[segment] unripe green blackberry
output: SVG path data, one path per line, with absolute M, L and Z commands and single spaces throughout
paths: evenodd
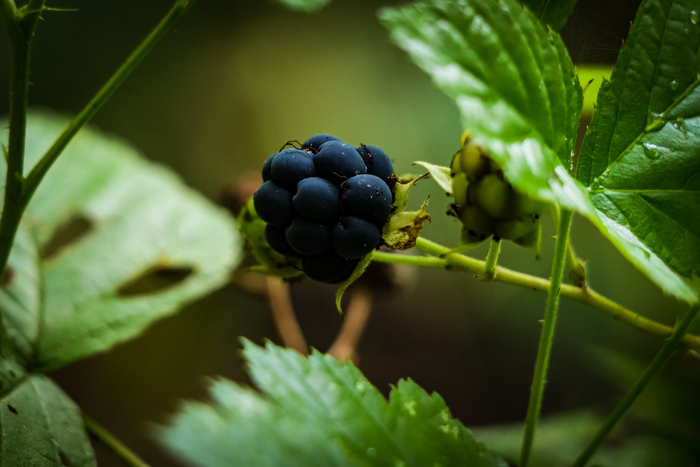
M 449 212 L 459 218 L 463 225 L 461 239 L 462 244 L 476 244 L 492 236 L 499 239 L 511 240 L 520 245 L 533 250 L 539 257 L 540 243 L 540 214 L 547 208 L 546 204 L 516 190 L 504 176 L 502 168 L 478 146 L 470 138 L 466 131 L 462 139 L 462 147 L 454 156 L 451 164 L 452 194 L 455 200 Z

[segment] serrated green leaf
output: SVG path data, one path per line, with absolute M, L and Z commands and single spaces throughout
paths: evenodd
M 234 222 L 223 212 L 189 189 L 171 172 L 141 159 L 136 151 L 123 142 L 86 128 L 71 143 L 46 177 L 27 209 L 9 260 L 13 278 L 0 292 L 0 305 L 9 335 L 26 363 L 45 371 L 108 349 L 143 332 L 154 321 L 173 313 L 181 306 L 224 284 L 240 256 L 240 242 Z M 32 115 L 28 121 L 26 166 L 32 166 L 67 124 L 67 119 L 43 115 Z M 181 281 L 150 293 L 123 293 L 124 288 L 149 271 L 168 268 L 180 268 L 192 272 Z M 48 257 L 44 252 L 65 223 L 77 216 L 88 221 L 90 228 L 83 234 Z
M 594 211 L 584 190 L 569 174 L 581 106 L 581 89 L 569 57 L 559 36 L 542 25 L 532 13 L 513 0 L 464 0 L 454 1 L 438 0 L 396 9 L 384 9 L 380 18 L 390 30 L 394 41 L 408 52 L 413 60 L 429 74 L 440 88 L 457 102 L 465 128 L 469 129 L 474 141 L 502 166 L 510 182 L 522 192 L 590 214 Z
M 700 273 L 700 108 L 700 82 L 697 65 L 700 60 L 700 28 L 697 23 L 697 0 L 649 0 L 642 3 L 609 82 L 603 84 L 599 93 L 597 107 L 583 144 L 576 176 L 590 189 L 593 203 L 603 222 L 603 231 L 638 267 L 670 293 L 692 302 L 698 301 L 697 294 L 676 285 L 669 285 L 673 275 L 668 268 L 690 279 Z
M 96 465 L 93 451 L 84 428 L 78 407 L 47 377 L 40 375 L 33 375 L 24 378 L 0 399 L 0 467 L 33 466 L 59 466 L 63 465 L 90 466 Z
M 311 12 L 319 10 L 325 6 L 331 0 L 273 0 L 277 3 L 284 5 L 288 8 L 294 10 L 298 10 L 302 11 Z
M 341 363 L 329 356 L 315 352 L 307 358 L 294 351 L 269 344 L 263 349 L 244 340 L 244 354 L 249 364 L 251 376 L 263 393 L 258 394 L 227 381 L 218 381 L 212 386 L 213 405 L 193 403 L 186 404 L 170 426 L 162 431 L 162 439 L 169 448 L 194 465 L 339 466 L 416 466 L 437 465 L 506 466 L 504 462 L 488 452 L 459 421 L 453 419 L 443 400 L 436 394 L 429 395 L 411 381 L 401 381 L 392 391 L 388 402 L 351 363 Z
M 538 19 L 555 30 L 560 30 L 564 25 L 572 12 L 577 0 L 520 0 L 523 4 L 530 8 Z

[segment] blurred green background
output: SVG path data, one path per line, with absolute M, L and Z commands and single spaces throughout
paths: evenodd
M 287 140 L 303 140 L 315 133 L 328 132 L 354 144 L 376 144 L 390 154 L 398 173 L 422 173 L 410 163 L 418 159 L 448 166 L 462 132 L 456 107 L 390 41 L 375 17 L 378 9 L 395 1 L 336 0 L 317 15 L 294 13 L 272 3 L 250 0 L 200 0 L 197 6 L 172 30 L 94 119 L 95 126 L 130 141 L 149 159 L 170 166 L 192 187 L 216 202 L 224 186 L 250 173 L 257 177 L 263 161 Z M 523 421 L 546 295 L 504 284 L 481 282 L 468 275 L 435 270 L 416 270 L 402 293 L 378 297 L 371 320 L 359 346 L 360 368 L 385 394 L 400 377 L 411 377 L 429 391 L 438 391 L 465 426 Z M 146 335 L 106 354 L 77 363 L 52 374 L 89 415 L 93 416 L 153 465 L 178 465 L 153 441 L 152 426 L 166 421 L 180 399 L 205 397 L 206 376 L 220 375 L 247 382 L 239 355 L 239 335 L 260 343 L 265 337 L 279 342 L 267 303 L 231 284 L 184 309 L 178 316 L 156 324 Z M 75 12 L 45 12 L 35 40 L 30 95 L 32 107 L 47 107 L 70 115 L 76 113 L 172 4 L 171 0 L 104 0 L 97 2 L 73 0 L 50 5 L 79 9 Z M 586 407 L 608 412 L 623 393 L 597 349 L 619 352 L 641 363 L 649 361 L 662 342 L 623 325 L 595 310 L 563 299 L 544 405 L 544 414 Z M 591 287 L 642 314 L 670 324 L 683 307 L 663 294 L 620 256 L 585 219 L 574 220 L 572 239 L 579 255 L 587 260 Z M 562 35 L 576 63 L 613 63 L 637 6 L 637 1 L 612 2 L 580 0 Z M 341 323 L 333 302 L 334 288 L 304 281 L 291 287 L 295 305 L 309 344 L 326 351 Z M 449 201 L 433 181 L 425 180 L 412 193 L 411 203 L 416 209 L 428 194 L 433 222 L 424 228 L 424 236 L 447 245 L 457 245 L 458 221 L 443 215 Z M 546 277 L 551 263 L 554 230 L 551 218 L 544 220 L 543 259 L 537 263 L 530 252 L 505 244 L 500 260 L 503 265 Z M 698 361 L 676 358 L 663 377 L 684 387 L 698 383 Z M 646 397 L 631 419 L 644 420 L 644 409 L 664 402 Z M 0 89 L 7 89 L 7 52 L 0 55 Z M 100 465 L 119 465 L 98 447 Z M 7 93 L 0 94 L 0 111 L 7 112 Z M 486 256 L 482 247 L 472 254 Z

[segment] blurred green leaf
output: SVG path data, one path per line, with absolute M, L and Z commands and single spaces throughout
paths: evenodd
M 433 78 L 438 87 L 454 99 L 460 110 L 463 124 L 478 144 L 501 165 L 510 182 L 522 192 L 592 215 L 593 209 L 583 188 L 569 174 L 581 108 L 581 89 L 570 59 L 559 36 L 542 25 L 532 13 L 514 0 L 466 0 L 452 1 L 438 0 L 418 3 L 406 7 L 382 10 L 381 17 L 396 43 L 410 54 L 411 58 Z
M 96 466 L 94 454 L 83 425 L 79 409 L 50 379 L 42 375 L 32 375 L 21 380 L 0 398 L 0 467 L 33 466 L 59 466 L 63 465 Z
M 21 356 L 35 368 L 45 371 L 108 349 L 143 332 L 154 321 L 173 313 L 183 305 L 224 284 L 240 257 L 240 242 L 233 220 L 197 194 L 187 189 L 173 172 L 142 160 L 136 151 L 123 142 L 86 128 L 77 136 L 51 170 L 28 206 L 9 260 L 10 275 L 0 291 L 0 305 L 8 332 Z M 27 166 L 34 164 L 69 121 L 63 118 L 34 114 L 29 121 L 27 136 Z
M 162 433 L 162 439 L 171 450 L 195 465 L 338 466 L 413 466 L 440 465 L 501 466 L 507 465 L 488 452 L 459 421 L 453 419 L 442 398 L 436 394 L 429 395 L 410 380 L 400 382 L 392 391 L 388 402 L 351 363 L 341 363 L 329 356 L 315 352 L 307 358 L 295 351 L 268 344 L 264 349 L 244 340 L 244 355 L 249 364 L 251 376 L 263 393 L 259 394 L 226 380 L 215 381 L 212 386 L 213 404 L 186 403 L 180 413 Z
M 545 24 L 556 30 L 560 30 L 564 25 L 572 12 L 577 0 L 522 0 L 522 3 L 531 9 L 535 15 Z
M 697 301 L 697 297 L 669 286 L 666 265 L 682 276 L 691 278 L 700 274 L 700 146 L 697 141 L 700 136 L 700 79 L 697 72 L 697 64 L 700 59 L 700 28 L 697 23 L 697 0 L 646 0 L 640 7 L 626 42 L 620 53 L 610 81 L 604 82 L 598 96 L 597 107 L 584 141 L 577 168 L 577 178 L 590 188 L 593 203 L 608 235 L 631 261 L 666 290 L 689 301 Z
M 577 456 L 602 422 L 603 418 L 589 411 L 575 411 L 545 417 L 539 422 L 534 449 L 529 467 L 567 467 L 572 465 Z M 654 467 L 662 465 L 692 465 L 691 460 L 682 453 L 679 449 L 662 439 L 652 436 L 628 436 L 618 429 L 610 443 L 604 444 L 593 457 L 590 465 L 602 467 Z M 476 437 L 505 458 L 516 462 L 519 456 L 522 440 L 522 423 L 499 425 L 474 429 Z
M 330 0 L 273 0 L 276 2 L 286 6 L 288 8 L 294 10 L 299 10 L 309 12 L 315 11 L 320 9 L 324 7 Z

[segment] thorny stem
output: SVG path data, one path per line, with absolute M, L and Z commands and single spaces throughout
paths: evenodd
M 28 103 L 29 71 L 30 50 L 35 28 L 40 15 L 44 8 L 45 0 L 30 0 L 23 8 L 17 9 L 14 2 L 7 0 L 0 0 L 0 14 L 9 38 L 11 53 L 9 138 L 7 150 L 7 164 L 6 185 L 3 210 L 0 220 L 0 273 L 4 272 L 19 224 L 25 209 L 46 173 L 78 131 L 93 117 L 114 92 L 165 34 L 194 4 L 197 0 L 178 0 L 164 18 L 124 62 L 115 73 L 86 106 L 72 121 L 25 178 L 24 175 L 24 146 L 26 135 L 26 122 Z M 0 352 L 7 344 L 7 332 L 3 321 L 0 317 Z
M 527 467 L 534 440 L 535 431 L 541 408 L 550 354 L 553 342 L 562 278 L 565 266 L 569 233 L 573 214 L 571 210 L 562 210 L 560 217 L 547 301 L 537 355 L 525 425 L 519 465 L 521 467 Z
M 296 350 L 303 355 L 308 355 L 308 347 L 294 312 L 293 308 L 288 284 L 279 278 L 267 277 L 267 291 L 274 320 L 281 338 L 285 346 Z
M 697 314 L 699 308 L 697 305 L 690 308 L 681 320 L 677 322 L 672 335 L 664 344 L 640 377 L 616 407 L 575 461 L 573 467 L 584 467 L 600 445 L 610 432 L 629 409 L 651 380 L 674 354 L 682 347 L 682 338 Z
M 7 148 L 3 148 L 7 162 L 3 213 L 0 219 L 0 274 L 4 273 L 15 234 L 25 205 L 24 196 L 25 190 L 24 167 L 24 159 L 26 132 L 26 122 L 28 103 L 30 60 L 31 48 L 37 23 L 44 4 L 44 0 L 30 0 L 24 8 L 17 9 L 14 2 L 4 0 L 0 8 L 0 13 L 10 44 L 9 124 L 10 133 Z M 0 350 L 4 355 L 8 350 L 9 343 L 4 321 L 0 316 Z
M 433 256 L 402 255 L 377 251 L 373 252 L 372 260 L 388 263 L 440 268 L 454 271 L 471 272 L 478 276 L 485 271 L 485 262 L 459 254 L 455 253 L 449 248 L 420 237 L 417 240 L 416 247 Z M 590 288 L 584 289 L 562 283 L 560 291 L 560 296 L 588 305 L 601 311 L 615 319 L 648 334 L 667 339 L 673 332 L 673 328 L 644 317 L 601 295 Z M 550 284 L 549 280 L 497 266 L 494 280 L 540 291 L 548 291 Z M 700 336 L 687 334 L 682 338 L 682 342 L 694 350 L 700 352 Z
M 148 467 L 148 464 L 141 459 L 123 443 L 97 422 L 83 412 L 82 417 L 85 428 L 91 437 L 99 442 L 109 450 L 125 464 L 131 467 Z
M 371 311 L 372 303 L 372 294 L 370 290 L 365 287 L 357 286 L 352 293 L 345 320 L 339 334 L 327 353 L 334 357 L 340 361 L 344 361 L 350 359 L 355 351 L 358 342 L 363 332 Z

